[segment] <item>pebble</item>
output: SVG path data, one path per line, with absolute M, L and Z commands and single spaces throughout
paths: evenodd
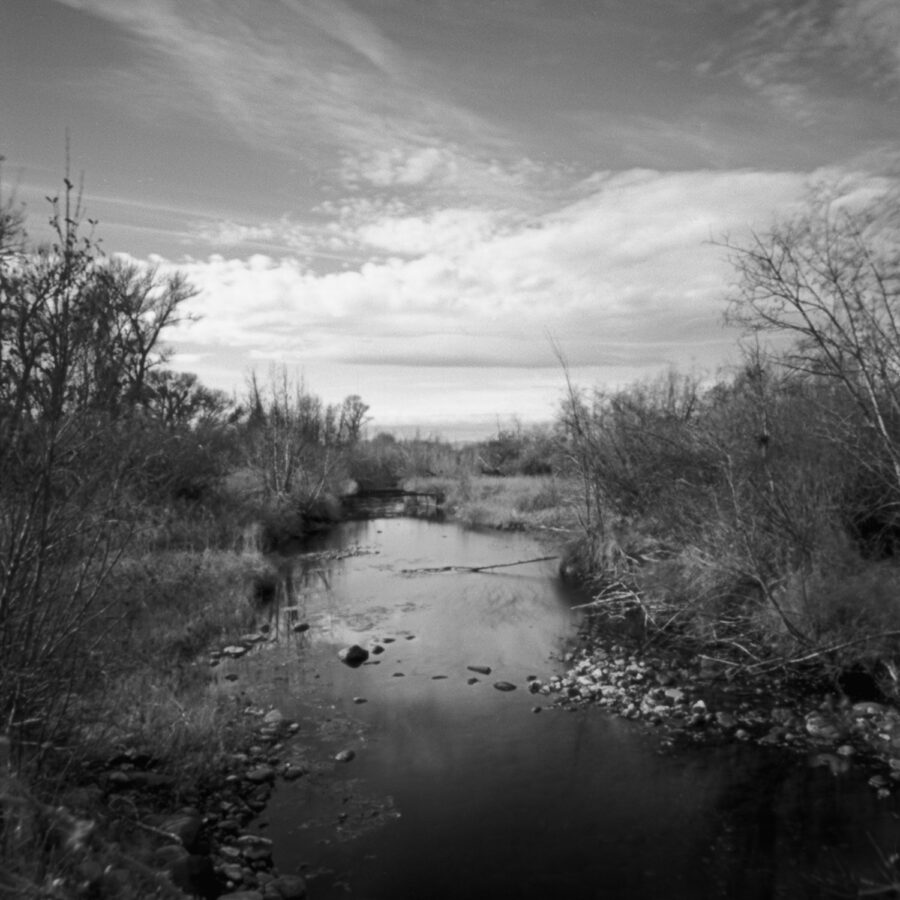
M 492 671 L 491 667 L 487 666 L 479 665 L 467 665 L 467 670 L 480 674 L 485 675 L 490 675 Z
M 258 784 L 274 781 L 275 775 L 275 771 L 269 766 L 259 766 L 248 771 L 245 776 L 248 781 Z
M 229 863 L 221 866 L 221 871 L 225 878 L 234 883 L 239 884 L 243 879 L 243 871 L 241 866 L 236 863 Z
M 350 749 L 346 749 L 339 752 L 333 757 L 336 762 L 346 763 L 354 759 L 356 754 L 354 750 Z
M 356 666 L 366 661 L 369 657 L 369 652 L 358 645 L 354 644 L 349 647 L 345 648 L 338 652 L 338 657 L 340 661 L 350 666 Z
M 500 691 L 507 692 L 516 690 L 516 685 L 506 681 L 501 681 L 494 683 L 494 688 Z

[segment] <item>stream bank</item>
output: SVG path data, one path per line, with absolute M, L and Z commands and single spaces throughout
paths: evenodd
M 535 693 L 552 696 L 564 706 L 589 704 L 660 730 L 664 749 L 687 743 L 711 745 L 739 741 L 807 756 L 808 764 L 825 768 L 837 777 L 859 766 L 879 799 L 885 799 L 900 788 L 900 711 L 890 704 L 869 699 L 857 699 L 822 689 L 822 680 L 796 673 L 751 677 L 727 662 L 683 650 L 652 651 L 604 635 L 594 626 L 583 629 L 580 649 L 569 654 L 569 669 L 561 676 L 530 686 Z
M 288 887 L 320 900 L 345 896 L 347 889 L 368 897 L 549 896 L 710 897 L 823 897 L 836 885 L 885 882 L 879 848 L 893 848 L 899 837 L 893 797 L 879 799 L 858 766 L 843 767 L 842 743 L 812 747 L 802 706 L 791 707 L 783 742 L 762 742 L 772 726 L 756 716 L 776 702 L 694 657 L 653 651 L 640 654 L 620 638 L 602 643 L 575 608 L 582 598 L 561 584 L 550 561 L 486 572 L 478 567 L 546 555 L 546 547 L 526 534 L 466 531 L 450 521 L 386 517 L 376 509 L 367 520 L 343 523 L 298 554 L 280 558 L 276 590 L 252 633 L 224 646 L 209 660 L 214 690 L 253 724 L 251 739 L 204 791 L 181 793 L 178 814 L 200 825 L 197 844 L 171 840 L 170 812 L 142 823 L 170 836 L 153 835 L 177 881 L 184 869 L 207 877 L 207 894 L 274 900 Z M 139 760 L 120 760 L 107 782 L 110 804 L 132 801 L 146 775 L 166 775 Z M 344 664 L 339 653 L 357 644 L 370 654 L 356 667 Z M 802 758 L 805 746 L 839 765 Z

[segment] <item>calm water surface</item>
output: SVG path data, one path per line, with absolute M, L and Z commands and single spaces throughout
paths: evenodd
M 275 841 L 275 864 L 284 872 L 303 872 L 310 878 L 310 897 L 403 900 L 407 898 L 800 898 L 852 896 L 861 877 L 883 880 L 881 857 L 897 848 L 900 834 L 894 801 L 878 801 L 860 773 L 836 777 L 799 759 L 743 745 L 660 753 L 655 732 L 592 708 L 564 712 L 526 689 L 529 674 L 544 679 L 565 667 L 560 660 L 578 625 L 571 598 L 555 578 L 555 563 L 545 562 L 481 573 L 449 572 L 403 574 L 403 570 L 509 562 L 546 555 L 548 548 L 523 535 L 467 532 L 454 524 L 408 518 L 388 518 L 344 523 L 314 549 L 360 547 L 362 554 L 334 561 L 285 560 L 278 644 L 235 663 L 241 675 L 230 691 L 247 685 L 302 724 L 295 750 L 311 772 L 296 782 L 280 783 L 257 827 Z M 352 642 L 369 648 L 378 642 L 386 651 L 355 670 L 338 662 L 336 652 Z M 336 763 L 333 755 L 344 748 L 356 752 L 350 763 Z M 285 625 L 303 621 L 311 628 L 296 636 Z M 505 694 L 492 687 L 500 679 L 518 688 Z M 491 666 L 489 677 L 470 672 L 468 665 Z

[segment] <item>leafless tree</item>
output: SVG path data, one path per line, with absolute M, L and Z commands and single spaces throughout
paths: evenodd
M 738 278 L 727 315 L 729 320 L 755 333 L 767 333 L 789 341 L 780 362 L 800 377 L 833 380 L 851 401 L 863 425 L 874 434 L 888 469 L 892 492 L 900 492 L 900 201 L 896 192 L 881 195 L 862 203 L 833 190 L 818 191 L 805 211 L 763 233 L 754 233 L 747 244 L 725 243 Z
M 181 277 L 165 278 L 104 258 L 93 238 L 93 223 L 85 218 L 79 190 L 66 178 L 62 194 L 51 201 L 52 243 L 36 248 L 28 244 L 19 210 L 8 201 L 0 202 L 0 558 L 0 719 L 15 737 L 17 726 L 37 716 L 46 732 L 87 667 L 93 645 L 108 621 L 100 599 L 102 586 L 122 548 L 126 530 L 121 521 L 122 490 L 142 457 L 128 420 L 150 370 L 157 363 L 160 333 L 179 318 L 181 305 L 193 292 Z

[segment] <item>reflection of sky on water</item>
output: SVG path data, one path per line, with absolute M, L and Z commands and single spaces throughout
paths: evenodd
M 834 779 L 826 770 L 785 763 L 784 757 L 743 745 L 660 756 L 647 729 L 592 709 L 531 711 L 546 700 L 527 691 L 527 675 L 548 676 L 573 625 L 566 595 L 551 579 L 552 562 L 489 573 L 451 572 L 400 577 L 400 569 L 458 565 L 476 566 L 547 555 L 548 550 L 524 535 L 468 533 L 451 524 L 396 519 L 344 524 L 323 546 L 363 546 L 380 552 L 292 570 L 286 598 L 301 610 L 311 629 L 237 664 L 288 714 L 300 714 L 314 692 L 320 703 L 300 734 L 311 755 L 325 761 L 346 744 L 357 748 L 357 757 L 327 789 L 304 780 L 280 786 L 265 816 L 281 870 L 296 871 L 301 863 L 336 870 L 311 881 L 312 900 L 347 896 L 339 881 L 348 881 L 355 897 L 400 899 L 416 897 L 623 898 L 809 898 L 827 896 L 820 879 L 834 876 L 838 864 L 858 875 L 878 859 L 870 833 L 881 847 L 896 845 L 900 830 L 889 806 L 879 804 L 860 778 Z M 338 663 L 335 652 L 350 642 L 370 647 L 379 640 L 386 651 L 355 670 Z M 361 796 L 391 798 L 400 818 L 386 817 L 381 828 L 362 827 L 378 810 L 355 799 Z M 518 685 L 510 694 L 493 689 L 497 679 Z M 492 666 L 489 677 L 467 671 L 474 664 Z M 365 833 L 349 841 L 353 826 Z

